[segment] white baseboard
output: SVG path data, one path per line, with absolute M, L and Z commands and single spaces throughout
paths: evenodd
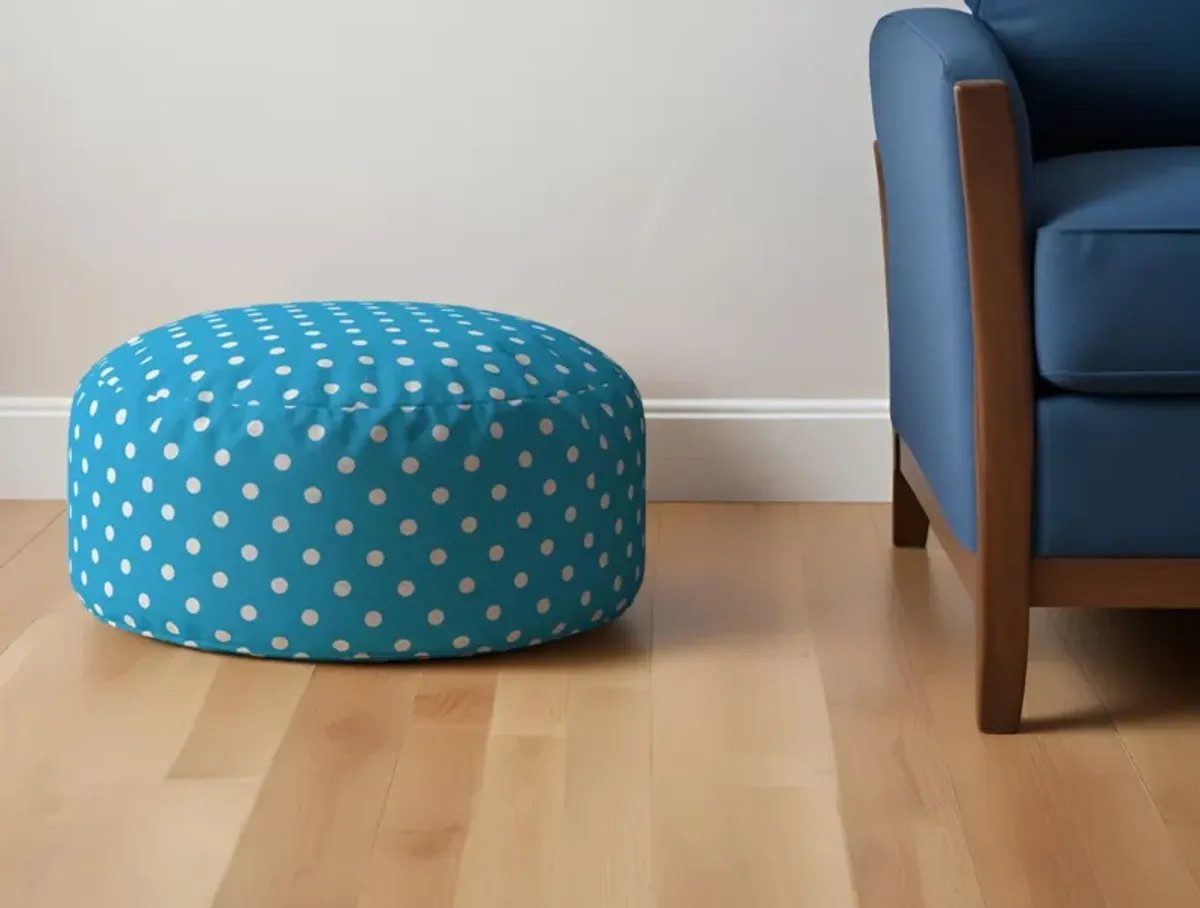
M 649 494 L 656 500 L 789 501 L 884 501 L 890 496 L 890 425 L 886 400 L 766 399 L 646 399 L 648 426 Z M 69 398 L 0 397 L 0 498 L 63 498 Z

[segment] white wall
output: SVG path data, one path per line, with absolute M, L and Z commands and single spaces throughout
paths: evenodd
M 866 63 L 867 39 L 876 17 L 899 4 L 881 0 L 179 0 L 40 0 L 0 4 L 0 396 L 66 396 L 90 361 L 138 330 L 199 309 L 266 301 L 323 298 L 404 298 L 475 304 L 545 319 L 588 337 L 628 367 L 649 399 L 870 399 L 886 396 L 885 328 Z

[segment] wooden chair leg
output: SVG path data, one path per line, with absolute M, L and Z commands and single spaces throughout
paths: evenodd
M 892 539 L 894 547 L 905 548 L 924 548 L 927 543 L 930 524 L 930 520 L 913 489 L 903 474 L 901 468 L 901 442 L 898 435 L 894 435 L 893 442 L 892 522 Z
M 981 732 L 992 734 L 1010 734 L 1019 732 L 1027 671 L 1030 609 L 1026 590 L 1002 577 L 989 577 L 981 570 L 976 600 L 977 624 L 977 723 Z

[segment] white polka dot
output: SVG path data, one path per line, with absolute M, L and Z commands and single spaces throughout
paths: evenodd
M 564 581 L 570 581 L 574 575 L 574 570 L 571 565 L 567 565 L 562 569 L 561 576 Z
M 533 456 L 531 452 L 527 451 L 522 451 L 518 457 L 518 463 L 521 467 L 526 468 L 530 467 L 533 462 Z
M 526 529 L 532 524 L 532 516 L 527 512 L 522 512 L 518 515 L 517 522 L 519 528 Z
M 214 632 L 214 637 L 218 642 L 227 643 L 231 641 L 232 637 L 228 631 L 219 629 Z
M 343 598 L 349 595 L 351 591 L 351 585 L 348 581 L 340 580 L 334 583 L 333 591 L 336 595 Z
M 469 577 L 463 577 L 459 583 L 459 589 L 461 594 L 470 594 L 475 590 L 476 586 L 475 581 Z
M 580 600 L 581 606 L 588 606 L 591 601 L 591 592 L 586 590 L 581 594 Z
M 369 627 L 374 628 L 378 627 L 382 624 L 383 616 L 379 611 L 372 610 L 367 612 L 364 616 L 364 623 Z
M 384 562 L 384 556 L 382 552 L 378 550 L 373 550 L 367 553 L 366 560 L 368 565 L 372 567 L 380 567 Z
M 478 470 L 480 466 L 480 459 L 474 455 L 469 455 L 464 459 L 463 464 L 464 469 L 468 472 L 474 472 Z
M 543 493 L 548 496 L 552 495 L 556 492 L 557 486 L 555 480 L 551 479 L 547 479 L 543 486 Z
M 348 642 L 339 638 L 332 643 L 333 648 L 339 652 L 346 652 L 349 650 L 350 646 Z
M 127 411 L 123 408 L 117 411 L 115 415 L 115 421 L 116 425 L 121 426 L 125 424 L 127 417 Z
M 199 553 L 201 549 L 201 543 L 196 537 L 189 537 L 185 543 L 185 548 L 188 553 L 192 555 L 195 555 Z
M 507 488 L 502 484 L 498 484 L 492 487 L 492 498 L 496 501 L 501 501 L 507 496 Z
M 140 539 L 140 543 L 142 550 L 147 552 L 152 549 L 152 539 L 147 535 L 143 535 Z
M 127 559 L 122 559 L 120 563 L 120 569 L 123 574 L 128 575 L 131 573 L 131 562 Z
M 144 492 L 149 493 L 153 492 L 154 484 L 152 477 L 146 476 L 148 477 L 144 477 L 141 484 Z
M 607 509 L 610 505 L 611 498 L 607 493 L 603 493 L 600 500 L 600 505 L 602 509 Z
M 415 590 L 415 586 L 411 581 L 405 580 L 398 583 L 397 591 L 400 596 L 406 598 L 411 596 Z
M 457 382 L 450 382 L 447 386 L 448 392 L 456 395 L 463 394 L 465 389 L 461 383 Z
M 414 474 L 420 469 L 420 464 L 416 457 L 407 457 L 402 460 L 401 467 L 406 474 Z
M 554 549 L 554 544 L 553 540 L 547 538 L 541 543 L 540 550 L 542 554 L 547 556 L 553 553 Z
M 338 535 L 345 536 L 349 535 L 353 533 L 353 522 L 344 518 L 337 521 L 335 525 L 335 530 Z
M 322 440 L 325 435 L 325 430 L 323 426 L 319 425 L 312 425 L 308 430 L 308 435 L 309 439 L 315 442 Z
M 310 487 L 305 490 L 304 495 L 305 501 L 311 504 L 318 504 L 322 499 L 322 493 L 320 489 L 315 487 Z
M 436 566 L 440 566 L 445 564 L 447 560 L 447 555 L 444 549 L 438 548 L 431 551 L 429 559 L 432 564 Z
M 494 562 L 497 562 L 503 559 L 504 555 L 504 548 L 500 545 L 493 545 L 489 550 L 489 559 Z
M 204 432 L 210 427 L 210 421 L 208 417 L 200 417 L 193 421 L 193 429 L 198 432 Z
M 573 506 L 569 506 L 564 513 L 564 519 L 569 523 L 575 521 L 577 516 L 577 509 Z
M 547 598 L 542 598 L 537 602 L 536 609 L 539 614 L 547 614 L 551 607 L 551 601 Z
M 518 572 L 514 577 L 514 585 L 518 588 L 524 588 L 528 583 L 528 575 L 524 572 Z
M 242 547 L 241 554 L 243 559 L 248 562 L 252 562 L 256 560 L 258 556 L 258 550 L 254 545 L 248 544 Z
M 379 443 L 386 441 L 388 437 L 388 431 L 384 426 L 378 425 L 371 428 L 369 435 L 372 441 Z
M 272 523 L 273 530 L 278 533 L 284 533 L 288 531 L 290 527 L 290 521 L 285 517 L 281 515 L 273 518 Z
M 212 576 L 212 582 L 215 587 L 220 588 L 225 588 L 228 584 L 228 576 L 223 572 L 217 571 Z
M 572 446 L 567 449 L 567 458 L 570 463 L 574 463 L 578 460 L 579 454 L 578 447 Z
M 343 474 L 351 474 L 355 469 L 356 464 L 353 458 L 345 456 L 338 460 L 337 465 L 338 471 Z
M 277 577 L 272 580 L 270 585 L 273 592 L 280 595 L 285 594 L 288 588 L 288 583 L 285 578 Z
M 373 384 L 369 382 L 365 382 L 360 385 L 360 390 L 365 394 L 372 395 L 377 393 L 377 387 Z
M 197 614 L 200 610 L 200 601 L 193 597 L 191 597 L 186 600 L 184 605 L 186 610 L 191 614 Z
M 248 423 L 246 428 L 247 434 L 253 437 L 258 437 L 262 435 L 264 430 L 264 425 L 262 421 L 255 419 Z
M 103 443 L 103 439 L 101 433 L 96 433 L 94 437 L 94 446 L 96 450 L 101 450 Z
M 461 525 L 462 531 L 466 533 L 472 533 L 478 528 L 478 522 L 476 518 L 472 516 L 468 516 L 462 520 Z
M 553 422 L 547 418 L 542 418 L 539 423 L 539 429 L 543 435 L 549 435 L 553 433 L 554 429 Z
M 406 536 L 412 536 L 417 532 L 418 526 L 416 521 L 410 518 L 408 518 L 401 521 L 399 528 L 400 532 Z
M 225 528 L 229 523 L 229 518 L 226 512 L 218 510 L 213 515 L 213 524 L 219 528 Z
M 219 449 L 214 455 L 214 462 L 219 466 L 225 467 L 230 463 L 231 457 L 230 452 L 225 449 Z
M 303 552 L 302 557 L 303 561 L 308 565 L 313 566 L 320 562 L 320 555 L 319 551 L 313 548 L 308 548 Z
M 271 647 L 276 650 L 285 650 L 289 644 L 287 637 L 277 636 L 271 640 Z
M 211 403 L 214 399 L 214 395 L 212 391 L 205 390 L 198 393 L 197 398 L 200 402 L 207 403 Z
M 432 499 L 435 503 L 440 505 L 444 504 L 449 500 L 450 496 L 449 490 L 444 487 L 437 487 L 432 494 Z
M 319 613 L 315 610 L 310 608 L 303 611 L 300 616 L 302 623 L 308 626 L 315 626 L 319 621 Z
M 434 426 L 431 433 L 435 441 L 442 442 L 446 441 L 449 437 L 450 431 L 448 427 L 444 425 L 439 424 Z
M 199 479 L 195 477 L 191 477 L 186 480 L 185 486 L 188 492 L 192 494 L 198 494 L 201 490 L 201 483 Z
M 494 439 L 499 440 L 504 434 L 503 426 L 497 422 L 492 422 L 489 427 L 489 433 Z
M 588 490 L 595 490 L 595 474 L 594 473 L 587 475 L 586 483 Z
M 453 638 L 453 646 L 457 649 L 465 649 L 470 643 L 470 638 L 464 635 Z
M 593 533 L 589 532 L 585 534 L 583 541 L 584 547 L 590 549 L 594 544 L 594 537 Z
M 442 610 L 438 609 L 433 609 L 427 613 L 427 620 L 430 625 L 437 626 L 442 624 L 445 616 Z
M 172 621 L 167 621 L 165 624 L 165 629 L 170 633 L 177 636 L 180 632 L 178 626 Z
M 252 605 L 247 604 L 242 606 L 240 610 L 240 614 L 244 621 L 254 621 L 257 616 L 257 609 Z
M 521 637 L 521 631 L 515 630 L 509 633 L 506 638 L 507 642 L 514 643 L 518 641 Z
M 163 505 L 160 510 L 161 515 L 165 521 L 172 521 L 175 516 L 175 508 L 169 503 Z
M 377 488 L 370 491 L 368 495 L 368 499 L 370 503 L 377 506 L 382 505 L 386 502 L 387 497 L 386 492 L 382 489 Z
M 255 500 L 259 494 L 259 487 L 254 483 L 246 483 L 242 488 L 242 495 L 248 500 Z
M 133 459 L 136 454 L 136 446 L 132 442 L 128 442 L 125 446 L 124 452 L 127 459 Z
M 411 642 L 406 639 L 397 639 L 392 647 L 398 652 L 408 652 L 411 648 Z

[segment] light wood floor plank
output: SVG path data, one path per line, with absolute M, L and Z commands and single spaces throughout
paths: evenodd
M 891 573 L 875 538 L 872 515 L 865 507 L 803 506 L 797 508 L 796 544 L 802 561 L 806 602 L 813 626 L 836 748 L 842 803 L 861 908 L 924 908 L 937 905 L 982 908 L 985 903 L 965 839 L 953 780 L 901 630 L 902 606 L 893 594 Z
M 289 908 L 354 908 L 412 708 L 418 674 L 375 667 L 324 665 L 316 667 L 260 791 L 213 904 L 222 908 L 258 908 L 265 905 L 283 905 Z
M 33 540 L 35 536 L 51 524 L 57 517 L 65 513 L 65 505 L 59 501 L 0 501 L 0 568 L 7 564 L 17 552 Z
M 837 777 L 823 691 L 792 548 L 794 541 L 788 507 L 678 506 L 664 514 L 655 587 L 652 675 L 654 722 L 654 858 L 660 905 L 667 908 L 753 904 L 765 907 L 805 904 L 853 905 L 853 892 L 845 851 L 845 835 L 837 807 Z

